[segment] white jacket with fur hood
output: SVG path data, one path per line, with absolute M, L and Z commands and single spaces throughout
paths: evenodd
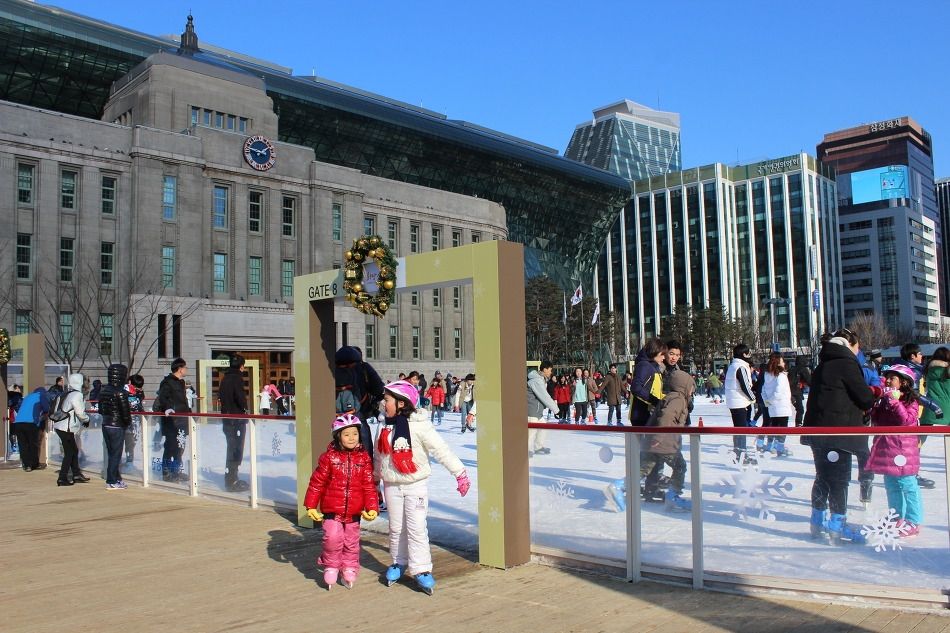
M 85 412 L 85 402 L 81 391 L 84 379 L 82 374 L 77 373 L 69 375 L 68 380 L 69 390 L 63 399 L 62 408 L 63 411 L 69 413 L 70 416 L 61 421 L 53 423 L 53 428 L 56 430 L 75 433 L 79 431 L 83 422 L 89 422 L 89 417 Z
M 455 477 L 459 475 L 465 470 L 464 465 L 435 430 L 429 419 L 428 412 L 424 410 L 417 410 L 409 418 L 410 439 L 412 444 L 413 460 L 417 471 L 413 473 L 401 473 L 394 467 L 391 454 L 385 455 L 376 450 L 375 476 L 388 484 L 404 485 L 424 480 L 431 476 L 430 457 L 435 459 Z

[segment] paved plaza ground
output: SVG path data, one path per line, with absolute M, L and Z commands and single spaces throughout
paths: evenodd
M 363 573 L 352 591 L 338 586 L 329 592 L 320 586 L 314 560 L 320 551 L 321 531 L 299 529 L 278 513 L 132 486 L 126 491 L 105 491 L 100 479 L 84 485 L 57 488 L 52 470 L 27 473 L 17 469 L 0 469 L 0 544 L 7 560 L 0 573 L 0 630 L 5 633 L 88 632 L 210 632 L 417 631 L 541 631 L 786 632 L 878 631 L 923 633 L 950 632 L 950 613 L 916 613 L 723 594 L 646 582 L 634 584 L 598 575 L 570 572 L 533 563 L 505 571 L 475 565 L 474 554 L 435 548 L 436 595 L 428 597 L 407 583 L 387 588 L 378 578 L 389 562 L 385 537 L 369 533 L 364 540 Z

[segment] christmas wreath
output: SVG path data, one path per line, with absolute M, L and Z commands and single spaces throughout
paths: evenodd
M 10 336 L 6 328 L 0 328 L 0 365 L 4 365 L 10 362 L 11 354 Z
M 352 303 L 361 312 L 379 317 L 383 317 L 395 298 L 395 285 L 397 261 L 391 249 L 386 246 L 378 235 L 364 236 L 354 239 L 352 248 L 344 253 L 344 276 L 343 287 L 346 299 Z M 378 289 L 375 295 L 367 292 L 363 284 L 365 263 L 375 263 L 379 269 L 377 281 Z

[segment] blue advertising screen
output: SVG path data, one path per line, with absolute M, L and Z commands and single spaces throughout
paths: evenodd
M 908 175 L 908 168 L 903 165 L 894 165 L 851 173 L 852 203 L 857 204 L 897 198 L 909 198 Z

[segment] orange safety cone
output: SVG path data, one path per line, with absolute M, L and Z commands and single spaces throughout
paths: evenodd
M 702 428 L 704 426 L 703 423 L 703 419 L 701 415 L 698 420 L 698 428 Z

